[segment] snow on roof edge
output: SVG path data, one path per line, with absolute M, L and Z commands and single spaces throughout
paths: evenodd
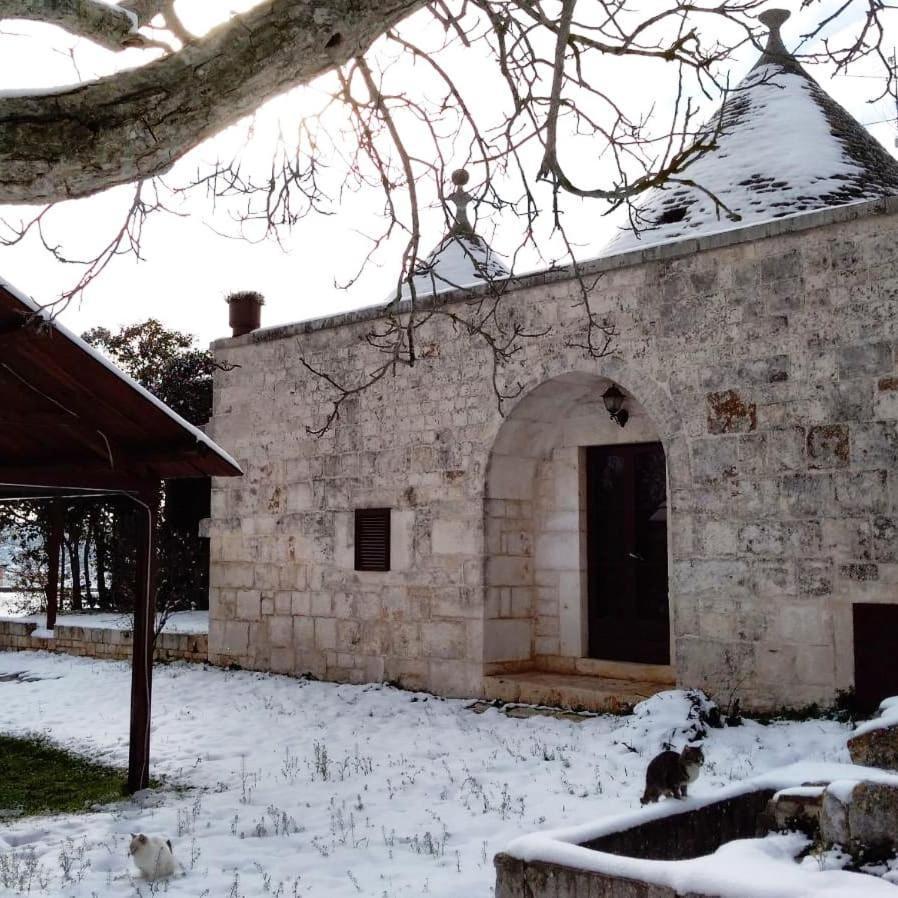
M 161 410 L 176 423 L 195 437 L 198 442 L 203 444 L 242 474 L 242 469 L 234 458 L 201 430 L 187 421 L 90 345 L 52 317 L 34 300 L 25 294 L 0 275 L 0 286 L 39 316 L 69 341 L 88 354 L 131 388 Z

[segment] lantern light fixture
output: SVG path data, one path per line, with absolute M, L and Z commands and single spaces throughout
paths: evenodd
M 626 397 L 614 383 L 605 392 L 602 398 L 607 411 L 609 412 L 610 418 L 616 422 L 619 426 L 624 427 L 629 419 L 629 413 L 624 407 Z

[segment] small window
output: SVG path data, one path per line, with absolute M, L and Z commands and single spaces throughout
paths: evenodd
M 385 572 L 390 570 L 390 508 L 367 508 L 355 510 L 355 571 L 376 571 Z

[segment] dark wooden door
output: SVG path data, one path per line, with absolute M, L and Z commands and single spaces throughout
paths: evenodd
M 857 603 L 852 606 L 854 635 L 855 697 L 859 710 L 873 712 L 883 699 L 898 694 L 898 604 Z
M 587 510 L 589 655 L 594 658 L 666 665 L 670 661 L 668 596 L 666 475 L 664 452 L 660 443 L 587 447 Z

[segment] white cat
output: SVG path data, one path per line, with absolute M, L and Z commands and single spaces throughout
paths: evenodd
M 175 872 L 175 863 L 171 841 L 158 836 L 148 836 L 142 833 L 132 835 L 129 852 L 136 866 L 145 877 L 150 880 L 170 876 Z

